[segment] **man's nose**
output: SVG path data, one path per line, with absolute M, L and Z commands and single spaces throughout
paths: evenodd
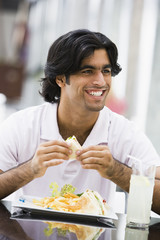
M 102 72 L 97 72 L 94 76 L 93 84 L 96 85 L 102 86 L 106 84 L 104 76 Z

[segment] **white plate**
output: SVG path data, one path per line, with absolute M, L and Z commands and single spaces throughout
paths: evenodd
M 12 207 L 22 209 L 23 211 L 28 213 L 31 214 L 32 218 L 35 218 L 44 220 L 45 219 L 55 220 L 59 219 L 60 221 L 62 218 L 62 221 L 65 220 L 72 222 L 89 222 L 91 226 L 92 225 L 96 225 L 98 223 L 107 224 L 113 219 L 117 220 L 118 218 L 111 208 L 108 211 L 108 212 L 107 216 L 99 215 L 88 214 L 82 213 L 71 212 L 59 211 L 51 209 L 47 209 L 36 205 L 32 203 L 32 200 L 35 199 L 39 200 L 40 198 L 32 196 L 23 195 L 16 201 L 12 203 Z

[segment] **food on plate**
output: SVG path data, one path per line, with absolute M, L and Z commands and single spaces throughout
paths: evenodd
M 56 228 L 59 236 L 67 237 L 67 235 L 71 233 L 75 233 L 76 236 L 78 240 L 95 240 L 99 238 L 100 236 L 104 231 L 104 229 L 99 227 L 94 227 L 79 225 L 71 224 L 56 222 L 46 222 L 48 225 L 46 229 L 45 227 L 44 234 L 49 237 L 51 235 L 52 235 Z
M 75 136 L 73 136 L 68 138 L 67 137 L 66 142 L 71 144 L 71 148 L 72 152 L 69 157 L 70 160 L 72 160 L 76 159 L 76 151 L 81 149 L 82 148 Z
M 101 196 L 98 192 L 88 189 L 84 192 L 80 194 L 76 194 L 74 193 L 75 189 L 71 184 L 66 184 L 62 187 L 61 191 L 58 191 L 58 186 L 56 183 L 52 183 L 49 188 L 52 188 L 52 196 L 50 197 L 46 197 L 39 200 L 33 199 L 33 203 L 37 205 L 42 207 L 60 211 L 71 212 L 81 213 L 97 215 L 104 215 L 106 216 L 108 211 L 110 208 L 106 202 Z
M 81 197 L 80 203 L 81 201 L 82 205 L 79 211 L 77 212 L 83 213 L 87 213 L 97 215 L 107 215 L 107 211 L 109 210 L 109 207 L 105 200 L 102 198 L 98 192 L 87 189 L 81 196 L 80 199 Z

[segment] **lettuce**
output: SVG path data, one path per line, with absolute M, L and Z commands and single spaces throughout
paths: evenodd
M 52 191 L 51 194 L 52 197 L 59 196 L 63 196 L 67 193 L 74 193 L 76 189 L 75 187 L 74 187 L 70 184 L 66 184 L 62 187 L 60 191 L 58 190 L 59 188 L 58 184 L 56 182 L 52 182 L 49 186 Z
M 53 183 L 52 181 L 51 184 L 49 186 L 52 191 L 51 194 L 52 197 L 59 196 L 60 196 L 60 192 L 58 190 L 59 187 L 57 183 L 55 182 Z
M 60 195 L 63 196 L 67 193 L 74 193 L 76 189 L 75 187 L 74 187 L 70 184 L 65 184 L 61 189 Z

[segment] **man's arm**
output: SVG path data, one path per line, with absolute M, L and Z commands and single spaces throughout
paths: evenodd
M 110 180 L 116 184 L 122 189 L 127 192 L 129 192 L 130 180 L 132 172 L 132 169 L 125 165 L 114 159 L 113 158 L 110 152 L 108 147 L 103 145 L 99 145 L 95 146 L 91 146 L 82 150 L 77 152 L 77 160 L 81 161 L 82 167 L 85 169 L 94 169 L 98 171 L 102 177 L 106 178 Z M 158 167 L 156 171 L 156 177 L 154 190 L 153 199 L 152 210 L 157 213 L 160 214 L 160 203 L 159 198 L 160 200 L 160 167 Z
M 30 160 L 20 165 L 5 172 L 4 173 L 1 169 L 0 172 L 0 199 L 4 198 L 33 180 L 34 179 L 40 177 L 44 175 L 48 167 L 53 166 L 59 165 L 59 164 L 63 163 L 64 160 L 68 160 L 69 159 L 69 155 L 71 152 L 67 143 L 62 141 L 54 140 L 55 141 L 51 141 L 41 144 L 38 148 L 33 158 L 33 159 Z
M 127 192 L 129 192 L 130 182 L 131 175 L 132 173 L 132 169 L 129 167 L 125 165 L 114 159 L 112 160 L 114 160 L 113 169 L 112 173 L 111 173 L 107 176 L 106 177 L 110 180 L 116 184 L 122 189 Z
M 0 199 L 2 199 L 6 197 L 20 188 L 34 179 L 34 175 L 32 170 L 31 167 L 31 161 L 29 161 L 17 167 L 12 169 L 5 172 L 4 173 L 1 169 L 0 172 Z
M 160 167 L 157 167 L 156 172 L 155 180 L 155 184 L 154 188 L 153 197 L 152 210 L 157 213 L 160 214 Z

